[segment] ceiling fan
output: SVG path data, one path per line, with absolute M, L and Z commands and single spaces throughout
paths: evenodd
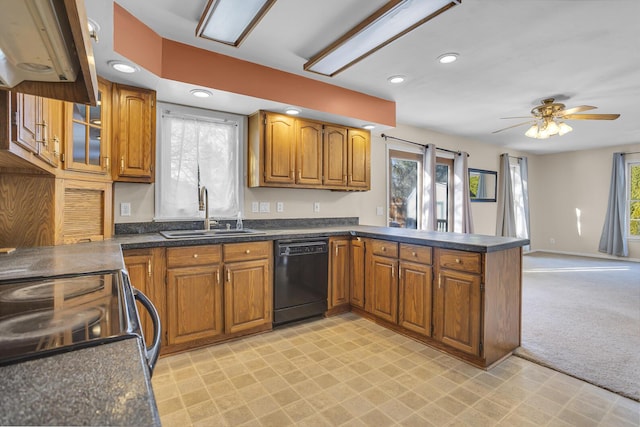
M 568 120 L 616 120 L 621 114 L 575 114 L 585 111 L 596 109 L 598 107 L 584 105 L 566 109 L 565 104 L 555 102 L 554 98 L 542 99 L 542 104 L 535 107 L 531 110 L 532 117 L 506 117 L 502 119 L 528 118 L 528 121 L 520 123 L 492 132 L 496 133 L 527 124 L 533 125 L 527 131 L 525 135 L 532 138 L 543 139 L 556 135 L 563 135 L 573 130 L 570 126 L 563 121 Z

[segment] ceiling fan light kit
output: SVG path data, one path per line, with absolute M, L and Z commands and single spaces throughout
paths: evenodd
M 554 98 L 542 99 L 542 104 L 535 107 L 531 110 L 532 120 L 531 120 L 492 132 L 495 133 L 527 124 L 532 124 L 530 128 L 525 132 L 525 136 L 537 139 L 545 139 L 557 135 L 561 136 L 570 132 L 574 129 L 562 120 L 616 120 L 621 114 L 574 114 L 576 113 L 596 109 L 597 107 L 585 105 L 575 107 L 567 109 L 564 104 L 554 102 Z M 506 119 L 519 118 L 528 118 L 526 117 L 506 117 Z

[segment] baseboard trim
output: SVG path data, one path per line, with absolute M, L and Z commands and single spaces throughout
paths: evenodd
M 583 253 L 575 252 L 561 251 L 545 249 L 536 249 L 527 252 L 523 252 L 524 256 L 535 253 L 550 253 L 564 255 L 586 257 L 604 259 L 612 260 L 617 261 L 624 261 L 640 263 L 640 259 L 636 258 L 631 258 L 617 257 L 604 254 Z

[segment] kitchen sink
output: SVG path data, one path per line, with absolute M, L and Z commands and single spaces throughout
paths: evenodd
M 161 231 L 160 234 L 164 237 L 168 239 L 200 238 L 207 238 L 229 236 L 239 236 L 259 234 L 263 234 L 263 232 L 250 229 L 241 229 L 243 230 L 232 229 L 228 230 L 224 229 L 215 229 L 210 231 L 200 230 L 185 230 L 165 231 Z

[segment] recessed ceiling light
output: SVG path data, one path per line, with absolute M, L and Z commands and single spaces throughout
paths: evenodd
M 120 61 L 109 61 L 108 64 L 110 66 L 116 70 L 123 73 L 133 73 L 139 71 L 139 69 L 137 66 Z
M 396 84 L 398 84 L 404 82 L 406 78 L 404 77 L 406 76 L 398 75 L 394 75 L 396 76 L 392 76 L 387 79 L 389 83 Z
M 375 128 L 375 125 L 371 124 L 364 124 L 362 127 L 367 130 L 370 130 Z
M 460 54 L 454 53 L 447 53 L 443 54 L 438 57 L 438 61 L 443 64 L 448 64 L 456 61 L 459 55 Z
M 299 109 L 292 107 L 288 107 L 285 109 L 285 113 L 291 115 L 296 115 L 300 114 L 301 111 Z
M 213 95 L 212 94 L 210 91 L 202 89 L 193 89 L 189 92 L 194 96 L 200 98 L 207 98 Z

